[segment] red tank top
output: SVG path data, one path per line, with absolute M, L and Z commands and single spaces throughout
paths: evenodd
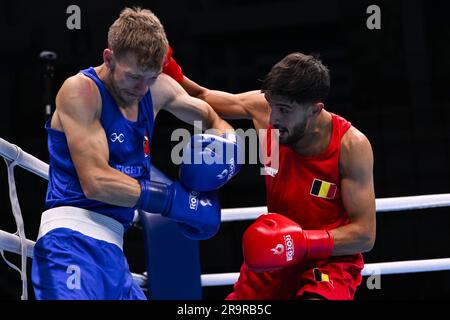
M 304 229 L 333 229 L 349 223 L 349 219 L 341 198 L 341 181 L 339 171 L 339 161 L 341 141 L 343 136 L 351 126 L 350 122 L 339 116 L 331 113 L 332 119 L 332 132 L 330 142 L 326 150 L 319 155 L 313 156 L 303 156 L 295 152 L 291 147 L 279 145 L 279 156 L 278 171 L 270 170 L 272 175 L 266 175 L 266 186 L 268 211 L 285 215 L 297 223 Z M 267 136 L 268 142 L 270 135 L 270 127 Z M 270 154 L 270 145 L 266 145 Z

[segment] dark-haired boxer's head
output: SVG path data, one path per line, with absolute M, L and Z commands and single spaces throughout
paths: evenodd
M 312 121 L 320 113 L 324 106 L 324 102 L 328 94 L 330 87 L 330 78 L 328 68 L 321 63 L 321 61 L 312 56 L 299 53 L 291 53 L 275 65 L 272 68 L 263 81 L 261 90 L 264 94 L 271 108 L 271 113 L 270 122 L 273 127 L 280 130 L 280 143 L 290 145 L 303 138 L 308 132 Z

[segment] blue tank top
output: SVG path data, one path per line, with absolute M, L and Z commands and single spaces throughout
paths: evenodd
M 81 71 L 86 76 L 95 82 L 100 92 L 102 101 L 101 124 L 106 134 L 109 150 L 109 165 L 135 179 L 150 178 L 151 165 L 149 144 L 153 128 L 154 119 L 152 99 L 150 89 L 139 103 L 138 121 L 134 122 L 125 118 L 109 92 L 92 67 Z M 123 224 L 126 229 L 130 226 L 134 216 L 134 208 L 121 207 L 86 198 L 81 188 L 78 176 L 70 155 L 65 134 L 50 127 L 50 119 L 44 124 L 48 134 L 48 146 L 50 158 L 49 180 L 46 198 L 46 209 L 62 206 L 72 206 L 87 209 L 114 218 Z

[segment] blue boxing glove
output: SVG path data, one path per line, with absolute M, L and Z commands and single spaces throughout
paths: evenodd
M 189 192 L 185 187 L 178 182 L 168 184 L 147 180 L 140 180 L 141 192 L 136 208 L 152 213 L 160 213 L 164 216 L 177 222 L 182 233 L 187 237 L 194 240 L 203 240 L 208 239 L 215 235 L 219 229 L 221 220 L 221 207 L 217 195 L 213 193 L 202 193 L 194 191 Z
M 243 149 L 241 137 L 233 133 L 228 133 L 220 136 L 209 134 L 198 134 L 193 136 L 188 144 L 183 149 L 183 162 L 180 166 L 179 171 L 179 178 L 182 183 L 191 190 L 202 191 L 212 191 L 220 188 L 239 172 L 243 161 Z
M 178 225 L 185 236 L 191 239 L 198 240 L 202 240 L 211 238 L 218 232 L 221 221 L 221 208 L 218 196 L 213 192 L 202 192 L 192 191 L 187 194 L 182 192 L 178 199 L 179 200 L 173 202 L 171 209 L 166 215 L 169 218 L 178 221 Z M 184 190 L 186 189 L 180 184 L 178 184 L 178 188 Z

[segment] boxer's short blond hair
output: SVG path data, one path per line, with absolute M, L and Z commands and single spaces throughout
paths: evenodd
M 108 45 L 118 59 L 122 57 L 127 53 L 134 53 L 140 66 L 147 69 L 160 70 L 165 59 L 168 48 L 168 41 L 163 27 L 161 23 L 154 13 L 147 9 L 143 9 L 139 7 L 125 8 L 120 14 L 119 18 L 110 26 L 108 34 Z

